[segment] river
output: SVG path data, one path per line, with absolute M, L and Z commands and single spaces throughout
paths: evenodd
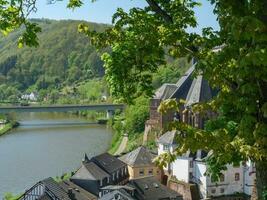
M 38 181 L 48 177 L 60 176 L 64 173 L 76 170 L 80 165 L 85 152 L 91 157 L 98 154 L 105 152 L 109 147 L 112 135 L 110 130 L 103 126 L 95 124 L 90 124 L 87 120 L 65 113 L 24 113 L 15 115 L 15 119 L 20 122 L 21 126 L 13 130 L 9 133 L 0 137 L 0 199 L 2 199 L 5 192 L 11 192 L 15 194 L 21 193 Z

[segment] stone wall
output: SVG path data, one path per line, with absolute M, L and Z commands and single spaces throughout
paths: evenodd
M 198 189 L 196 184 L 191 184 L 179 181 L 170 180 L 168 183 L 168 187 L 173 190 L 179 193 L 183 196 L 183 200 L 197 200 L 201 199 L 199 197 Z

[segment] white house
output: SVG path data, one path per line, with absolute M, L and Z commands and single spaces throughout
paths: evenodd
M 196 183 L 199 188 L 200 196 L 202 199 L 206 199 L 213 196 L 213 197 L 225 195 L 232 195 L 236 193 L 244 193 L 248 195 L 252 195 L 252 189 L 255 178 L 255 171 L 252 163 L 248 161 L 244 167 L 244 165 L 236 166 L 231 165 L 227 165 L 227 170 L 223 171 L 220 177 L 219 181 L 214 182 L 210 177 L 205 175 L 205 173 L 207 170 L 207 166 L 205 160 L 207 153 L 201 150 L 199 150 L 194 154 L 189 151 L 185 154 L 183 156 L 177 157 L 177 159 L 164 168 L 165 173 L 169 175 L 174 176 L 179 180 L 188 183 Z M 158 139 L 158 154 L 167 153 L 173 153 L 175 149 L 178 145 L 175 141 L 175 135 L 178 131 L 169 131 L 164 134 Z
M 31 94 L 23 94 L 21 97 L 22 100 L 37 101 L 37 94 L 33 92 L 29 93 Z

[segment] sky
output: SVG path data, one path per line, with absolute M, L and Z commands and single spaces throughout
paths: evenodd
M 85 0 L 86 3 L 80 8 L 73 10 L 66 8 L 67 0 L 59 1 L 52 5 L 48 5 L 46 0 L 37 0 L 37 12 L 30 15 L 31 18 L 41 18 L 58 19 L 56 20 L 63 19 L 69 19 L 84 20 L 92 22 L 103 23 L 111 24 L 112 15 L 116 10 L 119 6 L 127 11 L 132 7 L 143 7 L 147 5 L 145 0 L 99 0 L 93 3 L 90 2 L 90 0 Z M 213 8 L 207 0 L 199 0 L 203 5 L 195 10 L 198 23 L 198 27 L 195 31 L 200 33 L 201 28 L 205 27 L 210 26 L 218 30 L 218 24 L 216 20 L 216 16 L 212 12 Z

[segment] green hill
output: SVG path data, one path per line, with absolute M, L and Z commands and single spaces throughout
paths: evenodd
M 85 82 L 91 79 L 104 76 L 103 64 L 99 56 L 94 47 L 90 45 L 89 39 L 85 35 L 78 33 L 77 28 L 82 21 L 66 20 L 61 20 L 61 21 L 41 19 L 40 20 L 34 19 L 41 27 L 42 31 L 39 35 L 40 46 L 36 48 L 25 47 L 21 49 L 17 48 L 17 40 L 22 31 L 22 29 L 12 33 L 6 37 L 0 35 L 0 100 L 16 99 L 20 94 L 31 91 L 45 91 L 49 93 L 54 89 L 63 89 L 61 88 L 72 86 L 76 83 Z M 90 23 L 89 27 L 97 31 L 103 31 L 107 25 L 94 23 Z

